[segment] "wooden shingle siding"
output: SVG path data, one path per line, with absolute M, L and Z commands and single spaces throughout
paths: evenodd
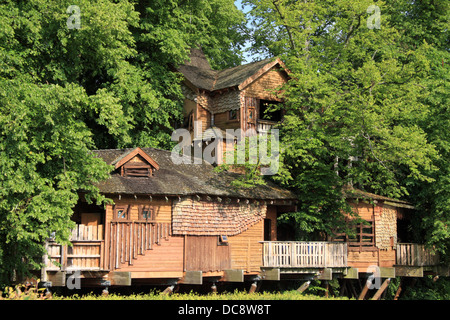
M 245 96 L 250 97 L 269 100 L 280 100 L 273 92 L 278 90 L 283 85 L 287 82 L 287 78 L 284 72 L 278 71 L 274 68 L 263 75 L 248 86 L 244 89 Z
M 174 201 L 173 208 L 173 233 L 179 235 L 201 235 L 205 236 L 214 235 L 235 235 L 243 232 L 255 224 L 263 220 L 266 214 L 266 205 L 261 204 L 247 203 L 244 200 L 238 203 L 234 200 L 224 198 L 219 201 L 197 201 L 187 197 L 179 201 Z

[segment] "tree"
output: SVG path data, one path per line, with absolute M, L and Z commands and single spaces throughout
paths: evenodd
M 191 47 L 201 45 L 210 56 L 212 64 L 216 67 L 238 64 L 240 60 L 239 44 L 242 40 L 239 28 L 244 19 L 231 0 L 195 1 L 178 2 L 174 1 L 117 0 L 77 1 L 45 0 L 15 1 L 7 0 L 0 3 L 0 193 L 0 283 L 5 283 L 29 269 L 38 267 L 44 250 L 43 242 L 54 231 L 57 242 L 66 243 L 70 234 L 72 209 L 79 199 L 79 191 L 86 193 L 87 200 L 101 204 L 106 201 L 95 187 L 96 182 L 107 178 L 111 168 L 92 155 L 91 149 L 133 147 L 168 147 L 171 143 L 170 134 L 182 115 L 180 79 L 175 67 L 186 60 Z
M 379 1 L 376 8 L 371 1 L 277 1 L 262 0 L 246 2 L 253 7 L 252 12 L 256 17 L 255 48 L 264 48 L 268 53 L 282 56 L 291 72 L 292 79 L 284 89 L 286 115 L 281 127 L 283 162 L 284 167 L 278 180 L 295 189 L 299 195 L 300 204 L 297 212 L 285 217 L 297 221 L 299 229 L 308 234 L 315 232 L 332 233 L 337 226 L 344 226 L 342 212 L 349 212 L 344 195 L 345 188 L 350 185 L 372 192 L 396 198 L 407 196 L 409 183 L 429 183 L 433 181 L 438 153 L 417 120 L 429 116 L 430 109 L 423 99 L 429 94 L 422 81 L 430 75 L 429 43 L 421 41 L 413 48 L 403 45 L 402 40 L 404 36 L 401 28 L 393 22 L 391 4 Z M 382 14 L 379 22 L 376 12 L 380 9 Z M 262 34 L 272 35 L 264 38 Z
M 107 177 L 111 169 L 100 159 L 94 157 L 90 150 L 93 146 L 92 134 L 85 124 L 73 115 L 81 114 L 95 104 L 80 87 L 71 85 L 64 88 L 57 85 L 37 85 L 19 81 L 2 79 L 0 83 L 0 129 L 0 250 L 0 283 L 4 284 L 25 274 L 29 270 L 38 268 L 41 258 L 44 253 L 43 243 L 54 232 L 55 239 L 61 243 L 66 243 L 74 223 L 70 221 L 72 210 L 78 199 L 77 191 L 84 190 L 87 201 L 95 201 L 100 205 L 104 198 L 98 194 L 95 183 Z

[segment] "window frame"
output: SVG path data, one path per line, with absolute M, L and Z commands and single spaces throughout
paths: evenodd
M 113 211 L 113 221 L 128 221 L 129 219 L 129 205 L 115 205 Z M 120 217 L 119 218 L 118 213 L 121 209 L 122 210 L 124 211 L 123 216 L 125 217 Z

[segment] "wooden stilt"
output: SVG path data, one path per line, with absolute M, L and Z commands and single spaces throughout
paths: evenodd
M 327 280 L 324 281 L 325 293 L 325 298 L 328 298 L 329 296 L 329 284 Z
M 257 286 L 257 282 L 255 282 L 257 281 L 253 282 L 249 290 L 249 294 L 252 294 L 256 292 Z
M 362 290 L 360 296 L 359 294 L 358 300 L 364 300 L 367 293 L 372 282 L 369 280 L 367 280 Z
M 381 295 L 385 290 L 388 286 L 390 282 L 390 278 L 388 279 L 386 279 L 376 293 L 373 297 L 372 300 L 377 300 L 379 299 Z
M 346 284 L 347 280 L 346 279 L 342 279 L 344 280 L 340 281 L 340 289 L 339 296 L 344 296 L 347 292 L 347 282 Z
M 351 292 L 356 299 L 358 296 L 357 292 L 355 288 L 352 280 L 350 280 L 349 283 L 349 285 Z
M 302 287 L 301 285 L 297 290 L 299 293 L 303 293 L 309 286 L 310 285 L 310 281 L 306 281 L 303 285 L 302 283 Z
M 215 282 L 214 282 L 211 287 L 211 290 L 212 294 L 217 294 L 217 287 Z
M 402 289 L 402 278 L 400 278 L 399 285 L 399 286 L 394 297 L 394 300 L 398 300 L 398 299 L 400 296 Z
M 161 294 L 162 295 L 169 295 L 173 292 L 174 286 L 175 285 L 170 285 L 172 286 L 168 286 Z

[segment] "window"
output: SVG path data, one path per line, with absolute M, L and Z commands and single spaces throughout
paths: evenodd
M 218 239 L 218 245 L 228 245 L 228 239 L 227 235 L 220 235 Z
M 230 110 L 229 113 L 229 120 L 237 120 L 238 118 L 238 110 Z
M 262 120 L 272 121 L 277 122 L 281 121 L 282 115 L 282 110 L 279 108 L 281 103 L 276 101 L 262 100 L 260 100 L 259 107 L 259 119 Z M 277 107 L 276 110 L 270 110 L 274 108 L 275 107 Z
M 150 165 L 148 165 L 144 163 L 128 163 L 123 166 L 123 176 L 126 177 L 149 177 L 153 174 L 152 173 Z
M 349 251 L 372 251 L 375 249 L 374 224 L 374 219 L 370 220 L 367 220 L 362 223 L 355 225 L 353 234 L 349 235 L 342 233 L 335 234 L 331 241 L 343 241 L 348 243 L 348 247 Z
M 115 206 L 114 211 L 114 219 L 118 220 L 127 219 L 128 219 L 128 206 Z
M 143 205 L 139 206 L 139 219 L 144 220 L 153 220 L 155 219 L 154 214 L 154 209 L 152 208 L 148 205 Z

